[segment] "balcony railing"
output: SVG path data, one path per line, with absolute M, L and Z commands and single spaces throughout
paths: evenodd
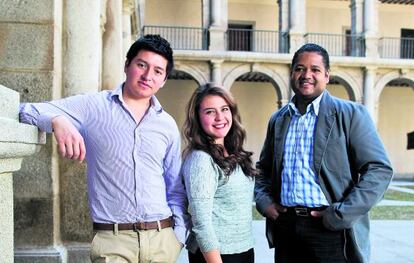
M 410 59 L 414 59 L 414 38 L 398 38 L 384 37 L 379 39 L 379 47 L 380 57 L 383 58 L 395 58 Z
M 332 56 L 346 56 L 361 57 L 365 56 L 365 45 L 364 38 L 358 35 L 344 34 L 338 34 L 316 33 L 305 33 L 305 39 L 306 43 L 314 43 L 323 46 L 328 52 Z
M 204 28 L 190 27 L 163 26 L 158 26 L 148 25 L 143 27 L 143 34 L 158 34 L 167 39 L 170 43 L 173 49 L 180 50 L 208 50 L 208 30 Z
M 229 28 L 226 33 L 227 50 L 232 51 L 249 51 L 254 52 L 277 53 L 288 53 L 289 49 L 289 43 L 288 34 L 283 32 L 267 30 L 240 29 L 233 29 Z
M 227 50 L 232 51 L 262 52 L 267 53 L 289 53 L 289 33 L 269 30 L 235 29 L 229 28 L 225 34 L 227 46 Z M 180 50 L 208 50 L 209 40 L 207 28 L 171 26 L 160 26 L 148 25 L 143 28 L 143 34 L 159 34 L 169 40 L 173 49 Z M 322 46 L 333 56 L 342 56 L 365 57 L 365 39 L 361 35 L 343 34 L 315 33 L 308 33 L 304 35 L 305 43 L 315 43 Z M 414 38 L 399 38 L 383 37 L 379 39 L 379 52 L 381 58 L 391 58 L 414 59 Z

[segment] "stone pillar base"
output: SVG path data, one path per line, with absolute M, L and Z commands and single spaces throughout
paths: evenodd
M 225 34 L 225 29 L 216 27 L 212 27 L 209 29 L 210 33 L 209 46 L 209 50 L 219 51 L 223 51 L 227 49 L 227 44 Z
M 76 243 L 66 245 L 60 249 L 53 248 L 47 247 L 43 248 L 21 249 L 16 249 L 14 256 L 14 262 L 17 263 L 90 263 L 90 243 Z
M 14 262 L 17 263 L 61 263 L 63 262 L 61 253 L 57 250 L 53 248 L 48 248 L 40 249 L 42 248 L 37 248 L 35 249 L 16 249 L 14 256 Z
M 302 46 L 305 44 L 305 41 L 303 33 L 291 32 L 289 34 L 289 53 L 293 54 L 294 53 Z
M 365 36 L 365 46 L 366 44 L 365 56 L 368 58 L 379 58 L 378 37 Z
M 73 244 L 66 246 L 67 252 L 67 263 L 89 263 L 91 262 L 90 257 L 90 250 L 91 248 L 90 243 L 76 243 L 78 244 Z

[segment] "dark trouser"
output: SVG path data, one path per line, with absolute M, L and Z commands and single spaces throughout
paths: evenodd
M 317 263 L 338 263 L 347 262 L 344 253 L 344 231 L 332 231 L 325 228 L 322 223 L 322 219 L 309 216 L 299 216 L 291 214 L 281 214 L 275 222 L 274 226 L 275 262 L 280 263 L 294 263 L 298 262 Z
M 253 248 L 249 250 L 248 251 L 236 254 L 221 254 L 221 256 L 223 263 L 254 263 L 254 252 Z M 198 249 L 195 254 L 188 252 L 189 259 L 189 263 L 204 263 L 206 262 L 200 250 Z

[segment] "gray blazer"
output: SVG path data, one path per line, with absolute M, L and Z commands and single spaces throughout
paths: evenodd
M 322 220 L 326 228 L 333 230 L 344 230 L 346 256 L 349 262 L 369 262 L 370 251 L 369 234 L 369 211 L 383 196 L 393 176 L 393 171 L 385 150 L 370 116 L 363 105 L 333 97 L 326 90 L 321 100 L 319 113 L 315 132 L 313 170 L 318 177 L 322 190 L 330 204 Z M 269 122 L 266 139 L 257 166 L 261 171 L 261 175 L 256 179 L 255 192 L 255 200 L 258 211 L 263 215 L 266 208 L 273 202 L 280 203 L 282 160 L 286 135 L 291 118 L 286 105 L 273 114 Z M 266 235 L 270 246 L 273 247 L 273 221 L 266 218 Z

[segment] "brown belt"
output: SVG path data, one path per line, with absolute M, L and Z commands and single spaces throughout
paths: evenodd
M 146 222 L 126 223 L 113 224 L 97 223 L 93 222 L 93 229 L 96 230 L 105 230 L 116 231 L 116 227 L 117 225 L 117 230 L 132 230 L 136 231 L 141 230 L 149 230 L 156 229 L 160 230 L 164 228 L 171 227 L 173 226 L 173 222 L 172 217 L 171 217 L 157 221 Z

